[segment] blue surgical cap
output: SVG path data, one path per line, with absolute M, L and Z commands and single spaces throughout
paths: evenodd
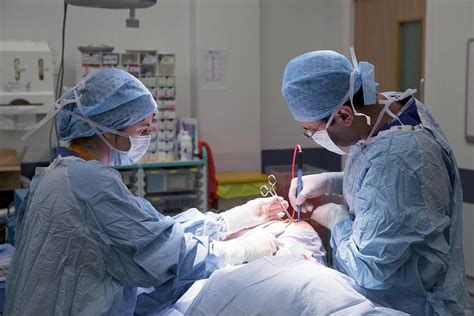
M 157 107 L 155 100 L 149 91 L 137 78 L 125 71 L 118 69 L 103 69 L 94 74 L 86 79 L 64 95 L 64 100 L 75 100 L 74 90 L 76 90 L 85 115 L 91 120 L 99 125 L 110 129 L 119 130 L 134 124 L 144 119 L 155 112 Z M 65 111 L 60 111 L 56 116 L 56 121 L 59 133 L 59 137 L 63 140 L 73 140 L 78 138 L 94 136 L 95 130 L 85 121 L 80 119 L 76 115 L 84 116 L 75 102 L 64 105 Z M 68 111 L 77 114 L 72 116 Z
M 349 95 L 350 75 L 354 70 L 353 66 L 346 57 L 336 52 L 327 50 L 322 50 L 303 54 L 291 60 L 286 67 L 283 78 L 282 89 L 282 94 L 286 101 L 292 114 L 297 121 L 304 122 L 316 121 L 325 118 L 329 117 L 336 108 L 349 100 Z M 361 62 L 356 69 L 353 93 L 356 93 L 363 85 L 365 104 L 375 104 L 375 88 L 377 85 L 374 80 L 374 66 L 365 62 Z

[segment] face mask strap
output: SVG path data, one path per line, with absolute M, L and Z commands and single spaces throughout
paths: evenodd
M 341 106 L 337 107 L 335 111 L 332 113 L 327 122 L 325 128 L 326 131 L 328 128 L 331 124 L 337 112 L 340 108 L 340 107 Z
M 392 101 L 386 100 L 390 102 L 384 103 L 385 104 L 384 108 L 381 110 L 373 127 L 368 136 L 367 140 L 370 139 L 379 125 L 386 111 L 386 108 L 387 110 L 389 105 L 395 101 Z
M 24 142 L 28 139 L 40 128 L 54 117 L 61 109 L 58 105 L 55 105 L 47 114 L 43 119 L 36 124 L 27 132 L 20 139 Z
M 108 132 L 121 136 L 125 137 L 129 137 L 129 135 L 100 125 L 93 121 L 88 117 L 86 115 L 76 90 L 74 90 L 74 94 L 76 99 L 76 104 L 78 108 L 82 115 L 83 116 L 77 115 L 77 114 L 70 111 L 66 111 L 70 114 L 86 122 L 93 129 L 95 133 L 110 149 L 114 150 L 119 151 L 119 150 L 113 147 L 110 143 L 103 135 L 99 130 L 100 129 L 104 131 L 104 132 Z
M 76 101 L 73 99 L 65 99 L 64 96 L 57 100 L 52 108 L 47 114 L 44 118 L 37 123 L 26 133 L 20 138 L 24 142 L 28 139 L 40 128 L 49 121 L 56 116 L 58 112 L 59 112 L 68 104 L 74 103 Z
M 417 93 L 417 89 L 408 89 L 400 95 L 397 99 L 400 100 L 402 100 L 408 97 L 409 96 L 415 95 Z
M 350 50 L 352 65 L 353 63 L 353 68 L 356 70 L 358 70 L 358 62 L 356 56 L 354 47 L 350 47 L 349 50 Z
M 379 100 L 379 104 L 383 104 L 385 106 L 384 107 L 379 114 L 376 122 L 368 137 L 368 139 L 371 137 L 380 123 L 384 114 L 386 113 L 396 120 L 398 120 L 401 125 L 404 126 L 403 122 L 400 119 L 397 115 L 392 112 L 389 108 L 394 102 L 405 99 L 407 97 L 415 94 L 417 90 L 415 89 L 407 89 L 404 93 L 399 96 L 395 98 L 389 97 L 391 96 L 386 96 L 387 100 Z
M 83 89 L 87 81 L 92 75 L 92 73 L 89 73 L 73 87 L 64 93 L 59 99 L 55 101 L 54 105 L 50 111 L 49 111 L 45 117 L 36 124 L 26 133 L 20 138 L 24 143 L 28 139 L 40 128 L 50 120 L 56 116 L 58 112 L 59 112 L 63 109 L 65 105 L 70 104 L 77 101 L 74 99 L 66 99 L 65 97 L 70 91 L 74 91 L 77 89 Z
M 350 50 L 351 57 L 353 66 L 353 70 L 350 75 L 349 92 L 349 97 L 352 109 L 354 113 L 354 115 L 359 116 L 365 116 L 367 125 L 371 126 L 371 119 L 369 116 L 359 112 L 356 110 L 353 101 L 354 91 L 354 87 L 356 79 L 356 74 L 358 74 L 359 69 L 356 56 L 355 57 L 355 52 L 353 47 L 351 47 Z

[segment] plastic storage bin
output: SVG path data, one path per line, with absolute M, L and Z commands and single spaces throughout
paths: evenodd
M 175 54 L 161 53 L 158 56 L 158 71 L 161 76 L 167 76 L 174 75 L 175 73 Z
M 199 173 L 197 168 L 185 168 L 181 169 L 168 170 L 167 185 L 168 192 L 187 191 L 191 191 L 196 189 L 196 182 Z
M 132 169 L 130 170 L 120 170 L 119 172 L 121 173 L 123 182 L 127 185 L 128 184 L 135 184 L 138 180 L 138 174 L 137 176 L 138 170 L 136 169 Z
M 129 189 L 132 188 L 136 188 L 136 187 L 138 184 L 138 171 L 136 170 L 120 170 L 121 176 L 122 174 L 122 179 L 124 183 Z
M 182 195 L 148 195 L 144 197 L 160 212 L 167 215 L 174 215 L 185 210 L 190 208 L 197 207 L 200 202 L 198 196 L 193 194 L 186 195 L 180 194 Z
M 227 210 L 233 207 L 243 204 L 252 199 L 260 197 L 260 187 L 265 184 L 267 184 L 267 176 L 259 172 L 226 172 L 226 173 L 217 173 L 218 188 L 217 193 L 218 197 L 218 208 L 220 211 Z
M 124 183 L 127 187 L 133 194 L 137 195 L 139 190 L 138 185 L 138 170 L 136 169 L 131 169 L 129 170 L 125 169 L 123 170 L 119 170 L 120 174 L 121 172 L 122 179 Z
M 193 207 L 203 210 L 208 210 L 208 190 L 207 153 L 203 149 L 203 159 L 197 159 L 189 161 L 155 162 L 140 163 L 135 165 L 130 166 L 116 167 L 116 169 L 123 174 L 123 179 L 126 184 L 135 186 L 137 190 L 131 192 L 137 196 L 147 198 L 153 203 L 160 212 L 166 211 L 166 215 L 171 215 L 169 210 L 184 210 Z M 165 111 L 163 116 L 167 118 L 172 118 Z M 161 158 L 161 154 L 169 154 L 161 151 L 157 155 Z M 174 152 L 168 153 L 174 156 Z
M 148 193 L 177 192 L 195 191 L 197 188 L 197 183 L 199 172 L 198 168 L 179 168 L 175 169 L 145 169 L 145 184 L 146 182 L 145 191 Z
M 146 192 L 151 193 L 156 193 L 165 192 L 167 189 L 166 181 L 167 179 L 167 171 L 164 169 L 145 169 L 145 177 L 146 189 L 145 187 Z

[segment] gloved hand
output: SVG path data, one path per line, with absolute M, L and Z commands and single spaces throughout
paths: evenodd
M 337 194 L 342 195 L 343 172 L 327 172 L 329 173 L 324 173 L 302 176 L 303 188 L 299 195 L 296 198 L 297 186 L 297 178 L 292 178 L 289 194 L 289 199 L 292 207 L 296 209 L 298 205 L 302 205 L 302 212 L 310 212 L 313 210 L 313 206 L 309 203 L 305 203 L 307 199 L 319 197 L 324 194 Z
M 288 208 L 288 203 L 281 197 L 270 197 L 268 198 L 259 198 L 249 201 L 243 205 L 231 209 L 221 214 L 227 225 L 227 234 L 229 235 L 243 229 L 253 227 L 271 220 L 279 219 L 284 216 L 284 214 L 278 201 L 279 199 L 285 207 Z
M 271 230 L 256 229 L 256 230 L 236 239 L 225 241 L 214 241 L 212 246 L 215 253 L 220 256 L 223 256 L 223 266 L 228 265 L 234 265 L 252 261 L 263 257 L 272 255 L 278 250 L 278 242 L 275 236 L 283 231 L 280 228 L 279 231 Z
M 337 222 L 338 222 L 348 215 L 348 211 L 346 206 L 338 204 L 332 203 L 327 203 L 316 208 L 312 214 L 311 219 L 320 224 L 331 230 Z

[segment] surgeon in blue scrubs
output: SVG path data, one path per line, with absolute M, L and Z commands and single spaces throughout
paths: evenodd
M 230 264 L 239 264 L 274 254 L 277 249 L 276 232 L 258 231 L 246 237 L 223 241 L 227 235 L 283 216 L 278 197 L 252 200 L 247 203 L 220 214 L 209 213 L 203 214 L 194 208 L 174 218 L 159 214 L 147 200 L 132 195 L 115 169 L 109 167 L 135 163 L 144 155 L 150 143 L 149 127 L 156 108 L 156 103 L 146 87 L 136 78 L 124 71 L 116 69 L 105 69 L 84 79 L 59 100 L 51 113 L 30 133 L 55 116 L 60 138 L 70 143 L 65 155 L 57 158 L 46 168 L 38 168 L 34 177 L 27 197 L 17 213 L 17 249 L 11 264 L 7 281 L 5 315 L 133 315 L 137 299 L 137 287 L 155 287 L 154 311 L 158 311 L 177 300 L 195 280 L 208 277 L 215 269 Z
M 303 189 L 297 197 L 295 179 L 290 188 L 290 201 L 293 206 L 302 205 L 304 210 L 312 212 L 312 219 L 331 230 L 334 267 L 354 279 L 363 294 L 377 303 L 415 315 L 473 315 L 466 287 L 462 243 L 462 190 L 456 160 L 444 134 L 428 109 L 414 97 L 415 91 L 377 93 L 373 65 L 366 62 L 358 63 L 353 50 L 351 50 L 352 64 L 345 56 L 333 51 L 323 50 L 306 53 L 291 60 L 284 71 L 282 93 L 294 118 L 305 130 L 304 135 L 330 151 L 347 157 L 344 172 L 303 176 Z M 306 200 L 325 194 L 337 194 L 345 196 L 345 204 L 326 204 L 314 209 Z

